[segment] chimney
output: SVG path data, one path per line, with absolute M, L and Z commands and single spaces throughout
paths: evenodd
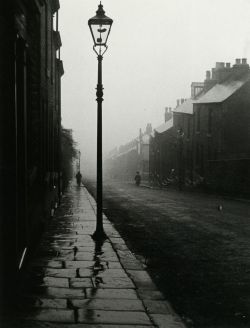
M 219 69 L 223 69 L 225 67 L 225 63 L 223 62 L 216 62 L 216 67 L 214 68 Z
M 249 65 L 247 64 L 247 60 L 246 58 L 242 58 L 242 59 L 237 58 L 235 61 L 235 65 L 233 65 L 233 70 L 234 74 L 239 75 L 244 74 L 249 71 Z
M 231 68 L 231 64 L 230 63 L 226 63 L 226 68 Z
M 195 98 L 199 93 L 203 91 L 204 87 L 204 82 L 192 82 L 191 85 L 191 98 L 194 99 L 195 99 Z M 186 98 L 185 101 L 187 100 Z
M 145 131 L 147 135 L 150 135 L 152 132 L 152 127 L 151 123 L 148 123 L 146 127 L 146 131 Z
M 182 98 L 181 100 L 181 104 L 183 104 L 185 100 Z
M 209 71 L 206 71 L 206 80 L 210 80 L 211 78 L 211 71 L 207 70 Z
M 172 117 L 172 115 L 171 108 L 166 107 L 165 109 L 165 113 L 164 117 L 165 119 L 165 123 L 171 119 Z
M 177 107 L 179 107 L 180 103 L 180 101 L 181 100 L 177 99 Z

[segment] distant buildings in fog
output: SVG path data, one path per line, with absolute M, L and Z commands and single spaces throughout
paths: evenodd
M 144 179 L 156 180 L 163 184 L 174 171 L 180 186 L 187 184 L 193 185 L 202 184 L 211 189 L 242 193 L 247 192 L 250 184 L 250 70 L 246 59 L 237 59 L 233 67 L 229 63 L 217 62 L 215 68 L 206 72 L 205 82 L 192 82 L 191 87 L 191 93 L 190 98 L 177 100 L 177 105 L 175 109 L 165 108 L 165 119 L 163 124 L 157 127 L 152 131 L 147 127 L 146 131 L 129 143 L 121 147 L 106 158 L 106 172 L 114 177 L 126 179 L 133 178 L 135 171 L 140 170 Z

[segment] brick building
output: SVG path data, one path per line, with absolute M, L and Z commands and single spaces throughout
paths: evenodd
M 2 287 L 6 303 L 8 298 L 15 286 L 15 280 L 22 267 L 24 260 L 30 252 L 37 237 L 45 223 L 47 218 L 51 215 L 60 195 L 60 142 L 61 120 L 61 77 L 63 73 L 63 66 L 60 57 L 61 42 L 58 27 L 58 16 L 59 4 L 58 0 L 19 0 L 15 1 L 2 1 L 0 11 L 0 31 L 1 35 L 0 48 L 0 61 L 1 73 L 0 77 L 1 135 L 1 155 L 0 159 L 1 191 L 1 271 Z M 9 279 L 12 284 L 5 284 Z
M 149 137 L 152 131 L 152 127 L 151 124 L 147 124 L 145 132 L 139 131 L 139 136 L 126 144 L 121 146 L 117 149 L 112 150 L 106 157 L 104 163 L 104 172 L 106 177 L 118 179 L 128 181 L 133 179 L 135 175 L 136 171 L 139 171 L 143 179 L 147 181 L 149 173 Z
M 250 70 L 246 59 L 236 59 L 236 63 L 231 67 L 229 63 L 217 63 L 211 74 L 207 74 L 207 81 L 211 87 L 194 103 L 194 123 L 195 127 L 194 134 L 194 174 L 204 177 L 207 186 L 213 189 L 239 193 L 249 193 L 250 181 L 250 101 Z
M 250 148 L 249 144 L 250 138 L 250 72 L 247 60 L 243 59 L 236 59 L 236 63 L 231 67 L 230 63 L 217 62 L 212 71 L 206 71 L 206 78 L 204 82 L 192 82 L 191 87 L 191 98 L 186 100 L 182 99 L 177 101 L 177 106 L 173 111 L 172 121 L 168 121 L 160 127 L 156 128 L 150 142 L 150 176 L 158 176 L 161 182 L 169 176 L 171 169 L 174 169 L 177 178 L 181 184 L 188 183 L 196 185 L 201 183 L 208 188 L 215 190 L 240 194 L 249 194 L 250 186 Z
M 150 180 L 154 180 L 156 179 L 162 181 L 168 177 L 172 169 L 175 165 L 176 159 L 175 161 L 176 138 L 173 127 L 173 114 L 170 108 L 165 108 L 165 122 L 156 128 L 154 130 L 150 138 L 150 158 L 149 162 L 150 174 Z

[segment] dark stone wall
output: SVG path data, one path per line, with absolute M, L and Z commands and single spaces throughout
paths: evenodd
M 57 176 L 60 168 L 58 155 L 60 123 L 60 81 L 62 73 L 61 65 L 57 79 L 55 76 L 57 64 L 55 43 L 53 39 L 52 8 L 41 1 L 26 1 L 18 0 L 14 2 L 10 1 L 1 2 L 0 9 L 0 125 L 1 136 L 0 141 L 0 175 L 1 181 L 0 236 L 1 240 L 0 255 L 0 294 L 5 296 L 0 297 L 8 307 L 8 300 L 14 301 L 15 283 L 20 272 L 20 262 L 25 249 L 27 255 L 31 254 L 35 244 L 53 209 L 58 201 L 58 187 L 59 183 Z

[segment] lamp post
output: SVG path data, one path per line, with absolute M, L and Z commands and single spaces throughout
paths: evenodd
M 104 53 L 107 51 L 107 42 L 110 32 L 113 21 L 112 19 L 106 16 L 102 6 L 101 1 L 95 16 L 88 20 L 88 24 L 90 29 L 94 44 L 93 49 L 97 55 L 98 63 L 98 80 L 96 92 L 97 99 L 97 194 L 97 210 L 96 229 L 92 237 L 95 240 L 102 240 L 106 238 L 106 235 L 103 228 L 102 199 L 102 182 L 102 117 L 102 108 L 103 96 L 102 73 L 102 62 Z

